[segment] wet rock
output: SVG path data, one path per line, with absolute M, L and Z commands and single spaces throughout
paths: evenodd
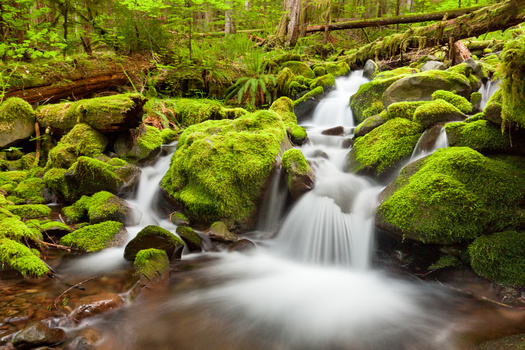
M 76 336 L 70 341 L 68 343 L 64 349 L 67 350 L 89 350 L 96 349 L 96 345 L 102 338 L 98 330 L 91 328 L 80 330 L 80 334 Z
M 464 147 L 469 147 L 480 152 L 501 153 L 509 153 L 511 148 L 509 136 L 502 134 L 500 126 L 498 126 L 486 120 L 478 120 L 476 121 L 468 122 L 450 123 L 445 126 L 449 146 Z
M 349 148 L 353 146 L 353 144 L 354 140 L 351 138 L 347 138 L 343 140 L 341 147 L 347 149 L 345 148 Z
M 421 72 L 423 72 L 431 70 L 446 70 L 447 67 L 442 62 L 438 61 L 427 61 L 421 66 L 420 71 Z
M 200 237 L 191 227 L 190 227 L 181 226 L 177 227 L 176 232 L 181 238 L 190 252 L 197 252 L 201 251 L 201 241 L 202 241 Z
M 150 225 L 140 231 L 135 238 L 134 238 L 126 245 L 124 253 L 124 258 L 131 261 L 135 260 L 137 254 L 140 250 L 152 248 L 164 250 L 170 260 L 176 259 L 180 259 L 184 247 L 184 243 L 176 236 L 170 232 L 158 226 Z
M 65 341 L 66 337 L 65 331 L 59 328 L 51 328 L 42 322 L 38 322 L 32 323 L 25 328 L 16 335 L 13 340 L 13 344 L 15 348 L 21 350 L 28 349 L 32 349 L 36 347 L 49 346 L 57 345 Z
M 437 140 L 441 133 L 444 123 L 439 123 L 428 129 L 422 134 L 418 142 L 417 148 L 414 152 L 428 152 L 432 150 L 435 145 Z
M 118 294 L 112 293 L 103 293 L 101 294 L 84 297 L 78 300 L 76 308 L 73 311 L 71 316 L 75 319 L 80 320 L 87 317 L 91 317 L 100 314 L 117 308 L 121 306 L 123 302 L 122 298 Z
M 304 144 L 308 139 L 306 131 L 303 127 L 299 126 L 295 126 L 290 130 L 288 132 L 291 142 L 295 145 L 300 146 Z
M 182 213 L 177 211 L 176 211 L 170 214 L 170 221 L 174 224 L 178 226 L 188 226 L 190 225 L 190 221 L 188 217 Z
M 380 113 L 380 114 L 370 117 L 365 120 L 356 127 L 354 134 L 354 138 L 360 137 L 365 135 L 377 127 L 382 125 L 388 121 L 387 117 L 384 113 Z
M 486 119 L 491 122 L 499 126 L 502 124 L 502 98 L 503 96 L 501 90 L 497 90 L 491 97 L 487 103 L 483 111 Z
M 86 206 L 89 219 L 89 222 L 93 224 L 111 220 L 123 223 L 123 224 L 131 226 L 138 225 L 142 216 L 141 212 L 129 206 L 126 201 L 111 193 L 106 191 L 101 191 L 92 196 Z
M 230 251 L 241 252 L 248 252 L 253 250 L 257 247 L 256 246 L 253 242 L 247 239 L 241 239 L 236 242 L 230 247 Z
M 135 259 L 134 264 L 140 277 L 140 284 L 143 286 L 148 286 L 167 279 L 169 275 L 169 259 L 164 250 L 156 249 L 151 248 L 139 251 Z
M 315 176 L 308 164 L 302 153 L 299 149 L 292 149 L 285 152 L 282 157 L 282 165 L 286 172 L 288 180 L 288 186 L 290 193 L 295 200 L 313 188 L 315 180 Z
M 377 64 L 372 60 L 367 60 L 365 64 L 363 72 L 363 76 L 369 79 L 373 79 L 379 72 L 379 69 Z
M 342 126 L 337 126 L 332 128 L 324 130 L 322 132 L 323 135 L 334 136 L 343 136 L 344 134 L 344 127 Z
M 11 145 L 21 140 L 29 138 L 35 131 L 35 113 L 31 105 L 22 99 L 18 98 L 9 98 L 0 105 L 0 149 Z
M 223 222 L 219 221 L 212 224 L 207 234 L 213 240 L 223 243 L 232 243 L 238 240 L 237 236 L 229 231 L 227 227 Z
M 119 157 L 133 163 L 137 163 L 146 164 L 156 159 L 160 152 L 163 141 L 160 131 L 157 128 L 150 126 L 143 125 L 135 129 L 132 129 L 130 133 L 127 133 L 116 140 L 114 147 L 115 151 Z
M 462 112 L 453 105 L 447 101 L 438 99 L 420 106 L 415 110 L 413 118 L 414 121 L 419 123 L 426 128 L 428 128 L 438 123 L 453 121 L 463 121 L 466 117 Z

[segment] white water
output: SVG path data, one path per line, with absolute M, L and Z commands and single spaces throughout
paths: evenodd
M 495 91 L 499 89 L 499 85 L 500 81 L 501 80 L 497 79 L 493 81 L 489 80 L 484 84 L 482 86 L 478 91 L 482 94 L 482 99 L 480 105 L 480 109 L 483 110 L 491 96 L 493 95 Z
M 438 149 L 448 147 L 448 141 L 446 132 L 443 126 L 440 130 L 439 135 L 434 144 L 430 149 L 423 149 L 421 145 L 422 141 L 426 135 L 429 129 L 428 129 L 422 134 L 415 147 L 410 158 L 409 163 L 430 155 Z

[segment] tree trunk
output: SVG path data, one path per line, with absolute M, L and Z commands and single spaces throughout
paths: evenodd
M 300 24 L 301 0 L 285 0 L 284 5 L 284 13 L 282 14 L 280 22 L 277 29 L 276 35 L 288 46 L 293 47 L 297 42 L 299 35 Z
M 407 47 L 411 45 L 421 48 L 448 44 L 450 38 L 454 38 L 455 41 L 466 38 L 479 36 L 488 32 L 499 30 L 503 30 L 521 23 L 525 21 L 525 1 L 521 0 L 508 0 L 501 3 L 486 7 L 466 15 L 451 20 L 443 21 L 424 27 L 411 28 L 403 33 L 392 35 L 387 40 L 379 41 L 361 47 L 358 51 L 347 58 L 348 64 L 362 63 L 369 59 L 391 57 L 403 53 Z
M 227 1 L 227 3 L 226 4 L 231 7 L 231 8 L 225 11 L 225 28 L 224 33 L 227 34 L 234 34 L 235 32 L 232 15 L 233 13 L 233 5 L 231 1 Z

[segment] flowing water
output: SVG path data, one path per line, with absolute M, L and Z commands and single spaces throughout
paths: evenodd
M 467 345 L 458 341 L 457 334 L 461 326 L 460 310 L 465 300 L 445 289 L 408 278 L 395 277 L 373 266 L 374 216 L 378 195 L 382 188 L 364 178 L 344 172 L 348 149 L 343 148 L 343 141 L 351 136 L 354 128 L 353 119 L 348 103 L 349 98 L 366 80 L 360 71 L 336 80 L 337 89 L 321 102 L 310 121 L 305 122 L 310 142 L 300 149 L 315 170 L 316 178 L 314 189 L 300 198 L 282 220 L 286 192 L 282 174 L 276 173 L 264 206 L 259 230 L 277 232 L 275 239 L 255 240 L 259 248 L 248 254 L 230 252 L 185 255 L 178 264 L 169 290 L 135 302 L 111 316 L 89 321 L 93 325 L 107 331 L 108 337 L 100 344 L 100 349 L 319 349 L 357 349 L 361 350 L 406 349 L 467 349 Z M 127 229 L 133 233 L 146 224 L 155 223 L 174 231 L 174 225 L 156 216 L 150 206 L 160 178 L 167 168 L 169 156 L 150 169 L 145 169 L 137 198 L 131 202 L 143 212 L 142 224 Z M 343 125 L 343 132 L 338 136 L 322 135 L 322 129 Z M 117 248 L 106 254 L 123 254 Z M 86 264 L 88 258 L 81 261 L 79 269 Z M 100 259 L 104 254 L 96 254 L 92 259 Z
M 499 85 L 500 81 L 499 79 L 491 80 L 490 79 L 485 83 L 483 84 L 479 91 L 482 95 L 482 99 L 480 105 L 481 111 L 485 107 L 488 101 L 495 91 L 499 89 Z

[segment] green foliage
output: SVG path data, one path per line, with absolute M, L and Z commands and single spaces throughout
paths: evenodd
M 524 34 L 514 40 L 507 42 L 501 55 L 500 56 L 501 62 L 499 70 L 502 80 L 502 84 L 501 88 L 503 97 L 502 110 L 503 124 L 514 124 L 525 129 L 525 36 Z
M 21 221 L 20 217 L 13 214 L 5 208 L 6 212 L 0 215 L 0 238 L 8 238 L 17 241 L 23 241 L 30 240 L 36 242 L 42 240 L 41 234 L 30 229 L 25 223 Z
M 20 272 L 25 276 L 38 277 L 44 276 L 49 270 L 47 266 L 27 247 L 20 243 L 10 239 L 4 238 L 0 238 L 0 260 L 2 269 L 6 268 L 6 265 Z
M 444 255 L 446 256 L 441 256 L 437 261 L 428 267 L 428 269 L 434 271 L 434 270 L 443 269 L 449 267 L 454 267 L 459 265 L 462 263 L 456 257 L 448 255 Z
M 272 101 L 272 96 L 271 89 L 277 85 L 277 79 L 272 75 L 262 75 L 257 77 L 243 77 L 238 79 L 226 92 L 225 98 L 229 99 L 236 95 L 238 102 L 247 101 L 250 107 L 262 106 L 266 104 L 270 104 Z
M 64 245 L 73 246 L 87 252 L 95 252 L 112 246 L 113 242 L 112 242 L 123 227 L 123 223 L 112 221 L 107 221 L 102 223 L 86 226 L 68 234 L 60 239 L 60 244 Z

